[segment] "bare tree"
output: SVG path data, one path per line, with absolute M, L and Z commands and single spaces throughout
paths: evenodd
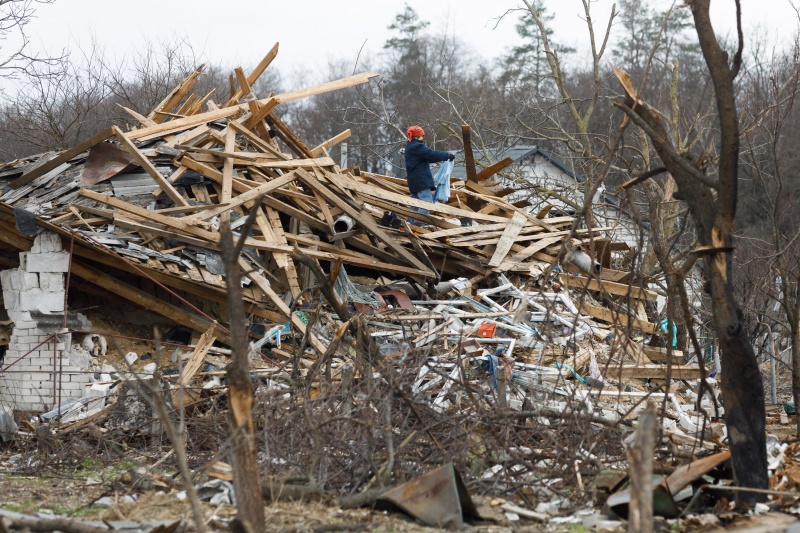
M 14 78 L 22 74 L 35 75 L 33 69 L 37 66 L 45 65 L 52 68 L 61 63 L 66 56 L 64 52 L 53 56 L 36 53 L 32 53 L 30 49 L 30 38 L 26 27 L 34 18 L 38 5 L 51 4 L 55 0 L 0 0 L 0 77 Z
M 713 82 L 716 97 L 719 132 L 719 164 L 716 177 L 707 175 L 703 168 L 676 150 L 664 118 L 659 112 L 640 99 L 629 78 L 619 74 L 627 97 L 614 102 L 635 124 L 645 131 L 664 165 L 675 180 L 692 216 L 701 247 L 694 252 L 702 257 L 723 365 L 722 388 L 735 480 L 741 487 L 766 488 L 768 484 L 765 438 L 764 390 L 755 354 L 744 329 L 742 312 L 734 294 L 731 271 L 734 229 L 738 192 L 740 133 L 734 82 L 742 63 L 743 40 L 740 1 L 736 1 L 738 29 L 738 46 L 731 60 L 716 38 L 709 16 L 709 0 L 692 0 L 687 2 L 691 9 L 704 58 Z M 763 498 L 757 493 L 741 492 L 737 498 L 740 503 L 753 503 Z

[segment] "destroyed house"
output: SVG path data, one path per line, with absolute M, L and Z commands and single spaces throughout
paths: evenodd
M 24 411 L 73 410 L 85 414 L 101 408 L 115 369 L 151 373 L 155 364 L 115 344 L 114 337 L 126 332 L 102 330 L 80 311 L 94 308 L 96 320 L 113 311 L 146 324 L 167 330 L 178 326 L 192 333 L 188 352 L 173 352 L 173 361 L 191 356 L 180 384 L 187 385 L 205 360 L 221 369 L 230 337 L 227 298 L 228 282 L 220 255 L 221 225 L 226 219 L 237 238 L 249 216 L 253 221 L 238 262 L 242 275 L 242 294 L 253 344 L 252 365 L 267 364 L 260 349 L 272 337 L 268 361 L 289 361 L 294 356 L 280 343 L 281 335 L 300 339 L 311 354 L 323 355 L 332 343 L 335 324 L 310 324 L 303 310 L 309 306 L 308 289 L 318 284 L 320 273 L 333 284 L 340 300 L 358 310 L 379 313 L 414 312 L 413 298 L 425 298 L 431 290 L 466 291 L 497 276 L 510 276 L 523 284 L 551 282 L 544 279 L 565 244 L 608 250 L 607 228 L 572 228 L 572 215 L 540 218 L 485 186 L 486 181 L 452 178 L 449 202 L 433 204 L 410 198 L 404 179 L 338 167 L 326 150 L 349 137 L 349 130 L 316 145 L 306 144 L 279 116 L 282 103 L 368 82 L 371 72 L 257 100 L 249 87 L 275 55 L 277 46 L 253 72 L 242 79 L 226 100 L 216 104 L 191 92 L 199 70 L 192 73 L 147 115 L 128 110 L 137 125 L 126 129 L 111 127 L 65 151 L 28 157 L 0 165 L 0 273 L 8 341 L 0 374 L 0 403 Z M 625 273 L 609 270 L 594 288 L 622 290 Z M 561 280 L 568 286 L 588 285 L 590 279 L 577 270 Z M 353 283 L 348 272 L 370 272 L 370 283 Z M 488 309 L 473 299 L 463 300 L 479 312 Z M 405 220 L 412 218 L 425 223 L 412 229 Z M 608 257 L 601 256 L 596 263 L 608 268 Z M 606 310 L 591 311 L 608 319 Z M 424 216 L 411 207 L 430 210 Z
M 490 167 L 498 162 L 506 162 L 500 174 L 487 183 L 487 187 L 516 204 L 528 203 L 524 208 L 534 214 L 549 206 L 553 215 L 574 214 L 574 208 L 558 198 L 563 196 L 578 204 L 582 203 L 585 178 L 567 163 L 552 152 L 536 145 L 516 145 L 491 151 L 488 160 L 476 153 L 477 170 Z M 638 248 L 640 230 L 638 225 L 626 212 L 621 205 L 619 198 L 602 185 L 593 199 L 593 211 L 599 225 L 615 227 L 609 234 L 612 239 L 626 244 L 631 248 Z M 457 151 L 452 176 L 464 180 L 466 176 L 463 151 Z M 535 185 L 539 190 L 531 190 L 530 185 Z

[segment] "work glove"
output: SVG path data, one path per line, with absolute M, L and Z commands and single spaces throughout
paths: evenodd
M 450 161 L 454 161 L 455 157 L 455 155 L 454 154 L 450 154 L 448 157 L 449 162 Z

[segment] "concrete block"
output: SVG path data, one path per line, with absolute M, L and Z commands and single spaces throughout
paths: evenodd
M 43 367 L 41 368 L 49 370 L 53 369 L 53 360 L 52 353 L 50 357 L 47 357 L 39 353 L 38 356 L 30 358 L 26 358 L 29 365 Z M 58 360 L 56 358 L 56 364 L 58 364 Z
M 54 252 L 62 250 L 61 238 L 58 234 L 50 232 L 43 232 L 34 238 L 34 242 L 30 251 L 31 253 Z
M 45 310 L 51 313 L 63 310 L 64 302 L 64 291 L 44 291 L 40 289 L 32 289 L 21 293 L 19 309 L 25 311 Z
M 39 275 L 35 273 L 27 272 L 22 272 L 22 286 L 21 290 L 23 291 L 32 289 L 39 288 Z
M 48 273 L 44 272 L 39 274 L 39 284 L 42 289 L 49 290 L 63 290 L 65 287 L 65 275 L 62 273 Z
M 14 320 L 13 311 L 19 309 L 20 295 L 19 291 L 13 290 L 3 290 L 4 305 L 8 311 L 9 317 L 12 320 Z
M 3 290 L 20 290 L 23 286 L 23 273 L 24 272 L 17 268 L 15 269 L 7 269 L 0 272 L 0 284 L 2 284 Z
M 24 269 L 28 272 L 38 272 L 52 273 L 59 272 L 67 272 L 69 268 L 69 253 L 64 251 L 59 252 L 51 252 L 34 254 L 32 253 L 28 255 L 26 268 Z
M 20 262 L 19 269 L 22 270 L 26 270 L 27 266 L 27 258 L 29 254 L 29 252 L 20 252 L 19 255 Z
M 30 312 L 21 310 L 17 308 L 13 309 L 7 306 L 6 307 L 10 319 L 15 323 L 29 322 L 33 321 Z M 21 327 L 29 327 L 24 325 Z
M 12 272 L 17 269 L 6 269 L 1 271 L 0 272 L 0 286 L 5 290 L 13 289 L 11 281 Z

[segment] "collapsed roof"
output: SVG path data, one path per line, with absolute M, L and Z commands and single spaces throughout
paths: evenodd
M 539 219 L 507 201 L 479 182 L 490 175 L 485 172 L 475 181 L 451 177 L 451 195 L 448 203 L 429 204 L 410 198 L 404 179 L 339 168 L 326 150 L 349 136 L 349 130 L 319 145 L 310 148 L 275 114 L 281 103 L 365 83 L 376 74 L 367 72 L 324 84 L 256 100 L 250 88 L 276 55 L 277 44 L 248 77 L 238 71 L 238 88 L 222 106 L 191 92 L 200 70 L 190 74 L 147 116 L 126 109 L 141 125 L 127 132 L 113 126 L 65 151 L 21 159 L 0 166 L 0 240 L 14 250 L 27 250 L 40 227 L 60 234 L 73 252 L 70 273 L 199 332 L 208 330 L 210 319 L 156 297 L 107 273 L 108 266 L 210 301 L 225 302 L 227 286 L 218 253 L 220 216 L 230 218 L 234 232 L 252 210 L 258 211 L 240 261 L 248 280 L 243 293 L 249 312 L 265 321 L 282 323 L 289 320 L 302 332 L 306 326 L 291 311 L 287 302 L 299 297 L 304 288 L 295 254 L 338 265 L 371 269 L 387 276 L 405 277 L 420 283 L 455 276 L 482 278 L 493 271 L 538 275 L 555 260 L 565 237 L 598 241 L 598 230 L 571 230 L 573 217 Z M 428 224 L 411 232 L 406 224 L 383 225 L 379 222 L 390 212 Z M 14 253 L 0 259 L 7 268 L 15 266 Z M 418 214 L 413 207 L 429 209 L 429 215 Z M 337 227 L 338 218 L 345 220 L 344 229 Z M 311 339 L 316 350 L 324 347 Z

